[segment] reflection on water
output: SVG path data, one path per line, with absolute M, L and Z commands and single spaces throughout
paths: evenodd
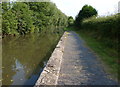
M 2 46 L 2 60 L 3 65 L 2 67 L 3 71 L 2 76 L 3 74 L 3 85 L 34 85 L 47 61 L 56 45 L 60 37 L 60 35 L 59 34 L 55 34 L 51 33 L 47 34 L 43 33 L 45 34 L 35 34 L 18 37 L 8 36 L 4 38 L 3 37 Z

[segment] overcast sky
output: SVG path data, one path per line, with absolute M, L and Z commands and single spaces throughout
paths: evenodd
M 104 15 L 108 15 L 116 13 L 118 8 L 118 3 L 120 0 L 50 0 L 55 3 L 60 10 L 64 13 L 69 16 L 73 16 L 75 19 L 75 17 L 84 5 L 87 4 L 93 6 L 98 11 L 98 15 L 103 16 Z

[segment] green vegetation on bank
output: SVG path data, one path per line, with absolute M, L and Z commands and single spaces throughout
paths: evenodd
M 102 42 L 108 47 L 113 49 L 117 51 L 119 50 L 118 47 L 118 34 L 120 30 L 119 31 L 120 24 L 119 26 L 120 15 L 112 15 L 114 16 L 102 17 L 97 17 L 99 18 L 95 17 L 90 18 L 83 20 L 83 21 L 81 25 L 81 30 L 85 31 L 86 33 L 97 40 Z M 118 55 L 117 54 L 113 52 L 112 54 L 114 55 Z
M 19 34 L 24 35 L 28 33 L 40 32 L 44 32 L 48 31 L 55 32 L 57 31 L 58 32 L 60 28 L 66 27 L 67 25 L 67 19 L 68 19 L 66 15 L 59 10 L 54 3 L 50 2 L 3 2 L 2 5 L 2 19 L 3 17 L 2 26 L 2 33 L 3 35 L 14 34 L 14 35 Z

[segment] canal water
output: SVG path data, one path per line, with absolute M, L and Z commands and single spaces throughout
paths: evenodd
M 54 33 L 43 33 L 39 34 L 33 34 L 22 36 L 8 36 L 2 39 L 2 79 L 3 77 L 2 85 L 34 85 L 36 81 L 41 73 L 46 64 L 54 49 L 60 38 L 62 34 Z

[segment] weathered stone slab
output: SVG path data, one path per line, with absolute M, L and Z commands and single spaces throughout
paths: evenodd
M 57 80 L 59 75 L 60 68 L 63 55 L 65 41 L 67 33 L 65 32 L 58 43 L 49 60 L 46 66 L 38 79 L 35 85 L 35 87 L 37 86 L 44 85 L 56 85 L 57 84 Z

